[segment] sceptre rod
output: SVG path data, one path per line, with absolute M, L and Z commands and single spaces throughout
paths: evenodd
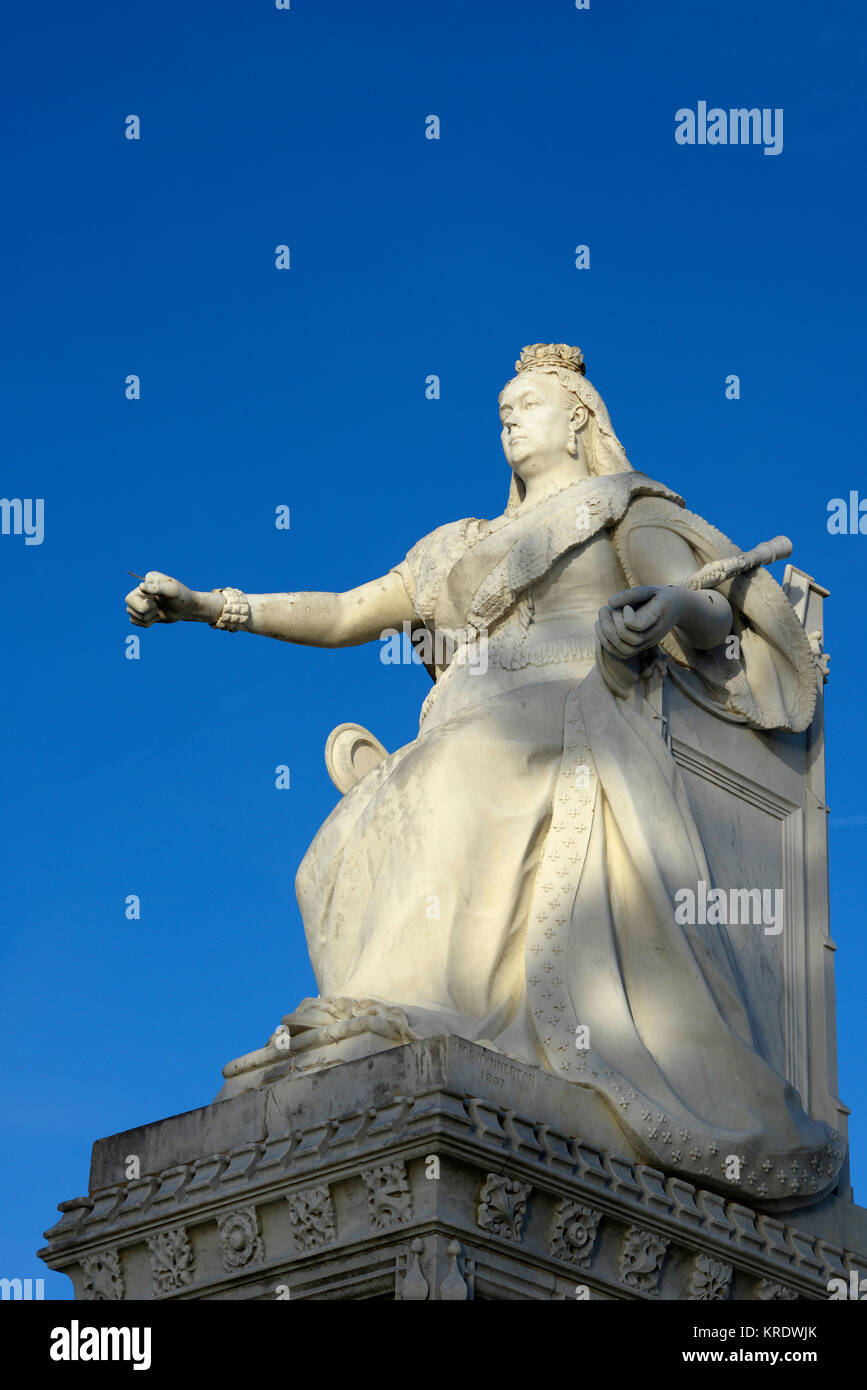
M 788 537 L 780 535 L 760 544 L 748 551 L 710 562 L 683 581 L 681 586 L 691 590 L 714 588 L 734 576 L 788 557 L 792 552 L 794 546 Z
M 788 537 L 779 535 L 745 552 L 710 562 L 674 586 L 694 590 L 715 588 L 736 575 L 749 572 L 759 567 L 787 557 L 792 553 L 793 545 Z M 634 610 L 629 604 L 623 607 L 623 618 L 629 626 L 634 616 Z

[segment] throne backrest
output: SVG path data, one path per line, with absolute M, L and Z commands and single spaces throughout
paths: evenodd
M 647 689 L 645 711 L 657 721 L 683 776 L 708 857 L 714 888 L 781 891 L 782 930 L 772 935 L 761 924 L 718 927 L 727 933 L 761 1054 L 798 1090 L 806 1111 L 846 1134 L 848 1110 L 838 1097 L 834 976 L 835 945 L 830 935 L 823 695 L 824 678 L 817 666 L 818 698 L 812 725 L 802 734 L 757 731 L 714 710 L 710 702 L 698 702 L 674 673 L 658 681 L 657 690 Z M 782 587 L 815 647 L 821 643 L 823 601 L 828 593 L 804 572 L 788 564 Z M 845 1176 L 840 1189 L 845 1196 L 849 1179 Z

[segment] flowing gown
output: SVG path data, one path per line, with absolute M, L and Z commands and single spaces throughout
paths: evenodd
M 345 795 L 317 835 L 298 872 L 296 886 L 321 997 L 379 1001 L 402 1009 L 416 1037 L 456 1033 L 601 1093 L 645 1160 L 704 1183 L 722 1182 L 726 1154 L 742 1156 L 748 1189 L 766 1203 L 814 1199 L 835 1182 L 844 1153 L 838 1133 L 805 1114 L 796 1090 L 759 1055 L 729 948 L 716 928 L 677 924 L 674 894 L 711 876 L 684 783 L 656 727 L 624 696 L 630 673 L 596 648 L 595 619 L 610 595 L 636 582 L 624 537 L 631 521 L 670 527 L 690 539 L 698 566 L 721 553 L 725 539 L 687 512 L 675 493 L 634 471 L 579 482 L 542 503 L 488 523 L 467 518 L 427 535 L 397 568 L 421 621 L 433 628 L 486 633 L 488 666 L 484 673 L 459 653 L 439 675 L 423 707 L 418 738 L 382 761 Z M 716 656 L 676 652 L 722 692 L 757 727 L 803 727 L 811 712 L 797 621 L 767 574 L 760 584 L 729 590 L 748 655 L 721 676 Z

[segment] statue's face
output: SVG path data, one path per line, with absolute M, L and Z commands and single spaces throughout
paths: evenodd
M 504 452 L 511 467 L 522 479 L 545 470 L 545 465 L 560 461 L 568 451 L 572 433 L 572 411 L 559 380 L 552 376 L 530 371 L 519 375 L 504 388 L 500 404 L 501 436 Z

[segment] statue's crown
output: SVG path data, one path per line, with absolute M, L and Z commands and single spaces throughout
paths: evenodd
M 583 354 L 578 347 L 561 344 L 551 344 L 540 343 L 524 347 L 514 367 L 517 373 L 533 367 L 546 366 L 561 367 L 576 371 L 583 375 L 586 371 Z

